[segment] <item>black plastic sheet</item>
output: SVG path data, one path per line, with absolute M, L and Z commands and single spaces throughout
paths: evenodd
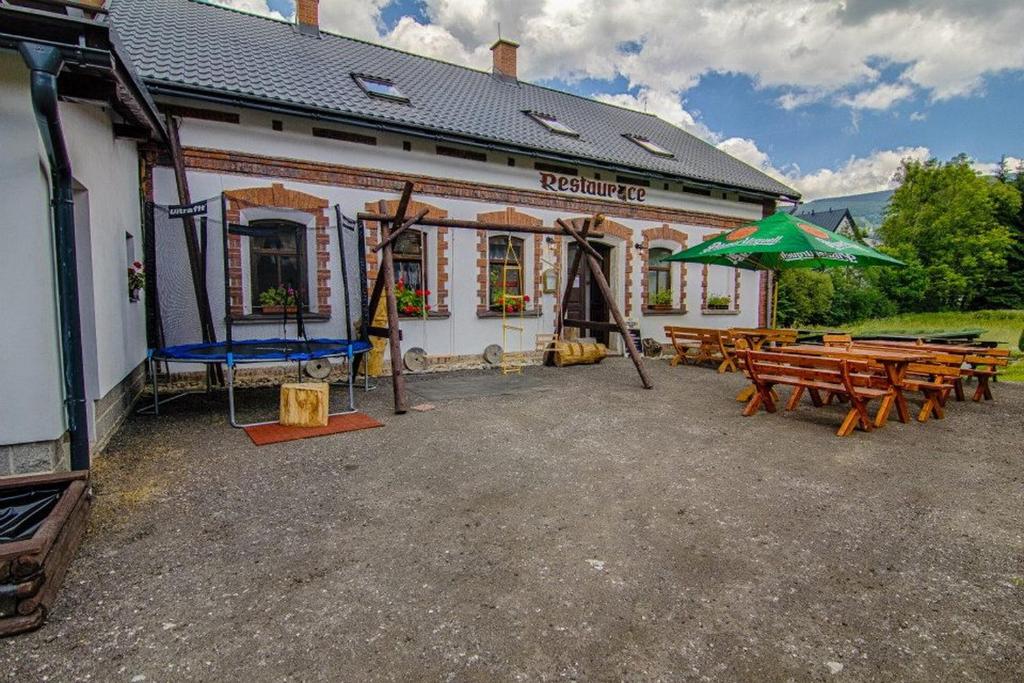
M 56 504 L 64 491 L 65 486 L 43 486 L 39 487 L 0 490 L 0 543 L 30 539 Z

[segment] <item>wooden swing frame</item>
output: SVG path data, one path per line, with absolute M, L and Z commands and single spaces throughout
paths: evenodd
M 408 218 L 406 214 L 411 201 L 414 184 L 406 181 L 394 214 L 380 213 L 361 212 L 356 215 L 359 220 L 379 223 L 381 240 L 372 250 L 381 253 L 380 265 L 367 309 L 371 312 L 377 311 L 382 295 L 386 300 L 387 328 L 367 326 L 368 335 L 389 340 L 395 414 L 403 414 L 408 410 L 405 380 L 402 369 L 401 341 L 393 265 L 393 243 L 400 234 L 412 226 L 434 227 L 548 235 L 569 237 L 579 245 L 568 272 L 555 327 L 555 339 L 560 338 L 565 327 L 619 332 L 645 389 L 653 389 L 653 384 L 601 268 L 601 257 L 586 239 L 604 237 L 598 230 L 604 219 L 603 215 L 567 221 L 558 218 L 553 226 L 516 226 L 489 222 L 428 217 L 426 208 Z M 613 322 L 567 319 L 565 315 L 572 287 L 584 257 L 596 287 L 607 304 Z

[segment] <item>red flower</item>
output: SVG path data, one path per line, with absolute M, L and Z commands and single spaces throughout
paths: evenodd
M 415 312 L 415 308 L 411 305 L 406 305 L 403 310 L 405 313 L 410 314 Z
M 508 305 L 507 307 L 506 305 L 506 312 L 510 313 L 514 312 L 514 308 L 512 305 Z
M 429 296 L 431 295 L 431 291 L 429 290 L 425 290 L 424 293 L 424 295 Z
M 422 297 L 423 296 L 424 296 L 425 291 L 421 289 L 417 289 L 415 292 L 416 296 Z
M 525 302 L 529 302 L 530 301 L 530 297 L 528 295 L 524 295 L 523 297 L 523 301 Z
M 425 304 L 424 306 L 427 311 L 431 310 L 431 306 L 429 304 Z
M 138 261 L 134 261 L 133 264 L 134 267 L 138 269 L 140 269 L 144 266 L 143 265 L 142 263 Z

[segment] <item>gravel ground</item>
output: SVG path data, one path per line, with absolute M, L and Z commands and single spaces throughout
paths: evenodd
M 226 428 L 222 397 L 185 400 L 160 417 L 133 417 L 96 466 L 97 505 L 91 528 L 47 626 L 31 635 L 0 641 L 0 676 L 12 681 L 359 680 L 745 679 L 1020 680 L 1024 673 L 1024 502 L 1021 467 L 1024 386 L 999 383 L 993 404 L 951 404 L 946 420 L 834 437 L 841 412 L 803 407 L 794 414 L 743 418 L 733 396 L 743 383 L 741 376 L 651 363 L 656 389 L 645 393 L 628 362 L 611 358 L 600 366 L 528 371 L 540 380 L 534 392 L 441 402 L 434 411 L 391 416 L 387 387 L 358 398 L 386 428 L 256 448 L 243 432 Z M 242 394 L 241 402 L 273 414 L 275 392 L 255 389 Z

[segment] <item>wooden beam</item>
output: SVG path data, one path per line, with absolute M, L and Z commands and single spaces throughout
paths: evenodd
M 608 322 L 592 321 L 569 319 L 563 319 L 562 323 L 564 327 L 597 330 L 613 332 L 618 332 L 619 328 L 617 324 Z
M 554 336 L 556 340 L 560 339 L 564 326 L 563 322 L 565 317 L 570 294 L 584 254 L 581 250 L 577 250 L 568 272 L 564 291 L 560 307 L 557 315 Z M 591 218 L 586 218 L 583 223 L 582 229 L 578 231 L 582 236 L 587 236 L 592 225 Z M 544 365 L 554 365 L 554 351 L 548 351 L 543 360 Z M 604 219 L 599 215 L 594 218 L 594 223 L 598 223 Z
M 578 244 L 588 255 L 592 256 L 602 262 L 604 258 L 593 248 L 581 234 L 561 219 L 557 219 L 556 224 L 564 230 L 566 234 L 575 239 Z
M 204 342 L 212 342 L 217 340 L 216 330 L 213 322 L 206 282 L 205 263 L 202 256 L 197 239 L 194 218 L 186 215 L 182 220 L 188 258 L 199 317 L 201 332 Z M 192 204 L 184 159 L 180 143 L 177 121 L 174 117 L 168 114 L 166 119 L 173 166 L 180 203 L 185 205 Z M 223 377 L 221 365 L 207 366 L 208 379 L 216 379 L 218 384 L 223 384 Z M 225 307 L 230 308 L 230 301 L 225 301 Z
M 615 300 L 611 289 L 605 277 L 599 260 L 587 253 L 588 262 L 591 277 L 605 299 L 612 316 L 626 346 L 627 351 L 636 368 L 645 389 L 653 389 L 653 383 L 648 374 L 623 317 Z
M 392 243 L 401 233 L 413 225 L 417 224 L 420 220 L 424 218 L 429 211 L 429 209 L 422 209 L 417 215 L 404 221 L 398 229 L 391 232 L 386 241 L 382 241 L 372 249 L 374 252 L 378 252 L 385 246 Z
M 512 225 L 490 222 L 456 219 L 423 217 L 417 224 L 426 227 L 442 227 L 477 230 L 489 230 L 506 233 L 521 233 L 560 236 L 566 234 L 561 228 L 552 226 L 536 226 Z M 356 217 L 364 221 L 387 222 L 394 224 L 402 223 L 394 216 L 381 211 L 377 213 L 359 212 Z M 593 238 L 601 238 L 605 236 L 601 233 L 595 232 L 589 235 Z
M 382 273 L 378 273 L 378 278 L 383 277 L 388 318 L 389 338 L 395 413 L 400 414 L 407 412 L 405 380 L 402 371 L 402 359 L 398 312 L 394 278 L 392 246 L 388 243 L 382 251 L 381 266 Z M 387 242 L 391 224 L 401 225 L 404 221 L 406 212 L 411 199 L 413 188 L 413 182 L 406 182 L 392 222 L 386 221 L 380 223 L 382 241 Z M 383 201 L 379 204 L 383 210 L 385 206 Z

